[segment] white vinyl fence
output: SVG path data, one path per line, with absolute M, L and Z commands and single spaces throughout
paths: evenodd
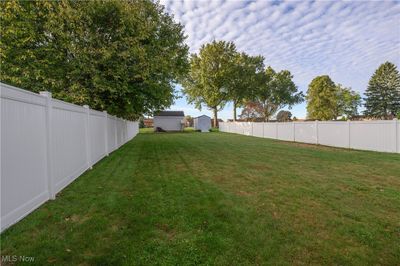
M 138 123 L 121 119 L 103 112 L 92 110 L 86 106 L 82 107 L 51 98 L 51 94 L 47 92 L 40 93 L 41 95 L 0 83 L 1 107 L 1 211 L 1 231 L 18 221 L 49 199 L 54 199 L 56 194 L 101 159 L 134 137 L 138 132 Z
M 324 145 L 338 147 L 385 152 L 400 153 L 400 122 L 396 119 L 394 120 L 354 121 L 324 121 L 302 122 L 281 122 L 271 123 L 249 122 L 220 122 L 219 127 L 220 131 L 245 135 L 290 141 Z

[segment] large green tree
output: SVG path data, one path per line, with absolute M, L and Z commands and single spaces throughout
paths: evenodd
M 336 95 L 337 99 L 336 112 L 335 117 L 344 116 L 349 119 L 350 119 L 355 116 L 358 115 L 358 108 L 361 104 L 361 98 L 360 94 L 354 91 L 350 88 L 343 87 L 341 84 L 337 84 L 336 87 Z
M 237 108 L 243 106 L 246 100 L 250 100 L 260 85 L 260 82 L 263 74 L 264 64 L 264 58 L 261 56 L 250 56 L 243 52 L 236 55 L 234 66 L 234 71 L 231 77 L 230 82 L 228 89 L 228 98 L 232 101 L 233 105 L 233 118 L 235 122 L 237 117 L 236 112 Z
M 310 84 L 307 93 L 307 106 L 308 116 L 310 119 L 325 120 L 335 120 L 340 116 L 344 116 L 349 119 L 350 119 L 358 114 L 358 108 L 361 104 L 361 96 L 350 88 L 345 87 L 340 84 L 336 84 L 331 80 L 329 76 L 325 75 L 314 78 Z
M 337 92 L 335 83 L 331 79 L 328 75 L 322 75 L 324 76 L 319 76 L 313 79 L 309 85 L 306 98 L 307 100 L 307 106 L 308 118 L 312 119 L 323 120 L 329 120 L 336 119 L 337 115 L 337 107 L 338 103 L 337 98 Z
M 269 66 L 265 71 L 264 75 L 261 82 L 261 86 L 259 86 L 253 100 L 261 104 L 263 111 L 262 117 L 264 118 L 264 121 L 268 121 L 278 110 L 286 106 L 290 108 L 295 104 L 300 103 L 304 100 L 303 92 L 298 92 L 297 86 L 293 83 L 293 77 L 288 70 L 283 70 L 277 73 L 273 68 Z
M 387 119 L 391 117 L 396 115 L 400 110 L 400 76 L 396 66 L 392 63 L 386 62 L 377 69 L 371 78 L 369 82 L 368 87 L 365 93 L 366 96 L 365 101 L 365 115 L 375 118 L 380 118 Z
M 1 1 L 1 64 L 0 79 L 4 82 L 36 92 L 46 90 L 53 92 L 54 97 L 79 104 L 89 104 L 92 108 L 106 110 L 110 113 L 127 118 L 134 117 L 170 106 L 174 99 L 174 84 L 181 75 L 186 73 L 188 65 L 188 47 L 184 43 L 183 27 L 175 22 L 163 9 L 161 5 L 152 1 L 143 0 L 121 1 L 63 1 Z
M 223 108 L 229 98 L 229 87 L 235 72 L 234 70 L 235 60 L 237 53 L 234 43 L 222 41 L 214 41 L 204 45 L 202 45 L 198 54 L 192 54 L 190 60 L 190 68 L 189 73 L 182 81 L 183 91 L 186 95 L 189 102 L 195 104 L 196 108 L 200 109 L 205 106 L 212 110 L 214 115 L 214 125 L 218 126 L 218 111 Z

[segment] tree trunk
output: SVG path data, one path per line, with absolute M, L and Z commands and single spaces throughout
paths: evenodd
M 219 127 L 218 123 L 217 108 L 216 106 L 214 109 L 213 107 L 214 119 L 214 127 L 218 127 L 217 128 Z
M 265 110 L 264 112 L 264 116 L 263 119 L 264 117 L 264 122 L 269 122 L 269 116 Z
M 237 119 L 236 108 L 236 104 L 237 103 L 233 102 L 233 120 L 236 121 Z

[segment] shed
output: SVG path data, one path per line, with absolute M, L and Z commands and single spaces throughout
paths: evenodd
M 194 128 L 197 130 L 201 130 L 201 132 L 209 132 L 209 131 L 211 128 L 211 119 L 209 116 L 205 115 L 201 115 L 193 119 L 194 124 Z
M 162 130 L 169 131 L 181 131 L 183 130 L 184 120 L 184 112 L 182 111 L 162 111 L 155 114 L 154 117 L 153 121 L 154 129 L 161 128 Z

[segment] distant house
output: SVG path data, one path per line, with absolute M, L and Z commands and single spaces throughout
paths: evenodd
M 196 130 L 200 130 L 202 132 L 209 132 L 209 131 L 211 128 L 211 119 L 209 116 L 205 115 L 202 115 L 193 119 L 194 127 Z
M 184 112 L 182 111 L 162 111 L 154 115 L 153 123 L 155 131 L 157 128 L 161 128 L 162 130 L 169 131 L 179 131 L 183 130 L 184 122 Z
M 153 119 L 149 118 L 145 118 L 143 121 L 146 128 L 150 128 L 153 127 Z

